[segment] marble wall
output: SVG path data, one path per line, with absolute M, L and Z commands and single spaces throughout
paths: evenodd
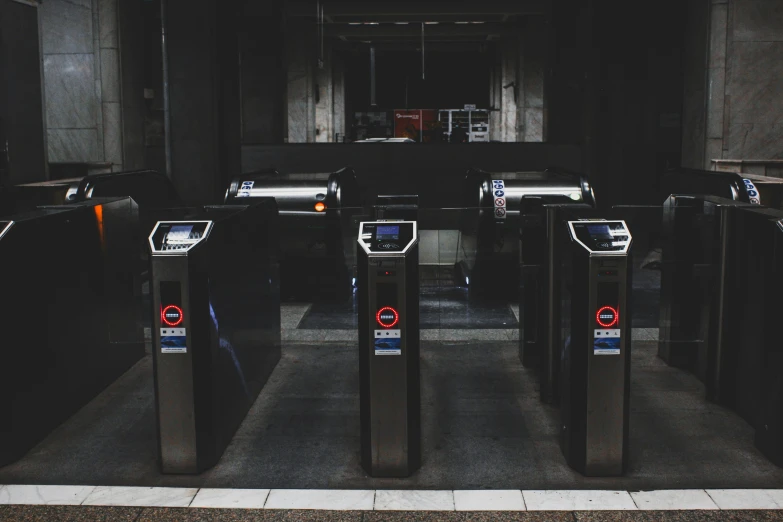
M 291 18 L 286 21 L 285 42 L 285 59 L 287 74 L 287 143 L 311 143 L 315 141 L 315 106 L 314 93 L 315 75 L 313 59 L 315 44 L 314 39 L 315 29 L 311 25 L 299 18 Z
M 334 141 L 334 111 L 333 68 L 332 51 L 331 46 L 327 40 L 324 45 L 322 67 L 315 67 L 315 84 L 314 89 L 317 89 L 318 95 L 315 105 L 315 141 L 325 143 Z
M 546 28 L 542 17 L 532 17 L 518 33 L 507 37 L 498 46 L 498 66 L 493 68 L 490 80 L 490 105 L 500 110 L 490 113 L 490 139 L 494 141 L 515 142 L 541 142 L 545 140 L 544 117 L 545 111 L 544 80 Z
M 705 82 L 705 113 L 704 138 L 687 133 L 699 127 L 686 119 L 683 146 L 684 163 L 700 161 L 702 168 L 709 169 L 714 159 L 783 159 L 783 3 L 778 0 L 699 0 L 709 3 L 707 51 Z M 689 98 L 686 86 L 686 104 L 692 107 L 698 105 L 698 100 Z
M 117 6 L 117 0 L 49 0 L 41 4 L 41 26 L 48 161 L 52 163 L 105 163 L 105 169 L 121 170 L 123 162 L 122 145 L 122 123 Z

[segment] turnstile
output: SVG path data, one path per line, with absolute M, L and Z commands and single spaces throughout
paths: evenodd
M 754 207 L 749 203 L 711 196 L 673 194 L 664 204 L 662 229 L 663 241 L 661 268 L 660 318 L 658 354 L 667 364 L 688 369 L 707 384 L 707 397 L 715 401 L 715 389 L 712 382 L 725 340 L 721 335 L 710 335 L 711 314 L 722 314 L 730 289 L 726 286 L 727 264 L 732 260 L 727 254 L 724 229 L 730 230 L 735 208 Z
M 560 321 L 563 338 L 562 390 L 561 413 L 562 423 L 561 446 L 569 466 L 587 476 L 618 476 L 626 471 L 628 459 L 631 323 L 630 298 L 631 276 L 630 249 L 632 237 L 624 221 L 590 220 L 567 221 L 568 248 L 562 269 L 563 282 L 561 290 L 562 315 Z
M 314 296 L 330 299 L 347 297 L 352 294 L 356 251 L 354 241 L 355 234 L 353 216 L 362 213 L 359 187 L 354 170 L 348 167 L 329 173 L 293 173 L 281 174 L 272 169 L 242 174 L 233 179 L 225 195 L 225 204 L 250 204 L 258 198 L 273 197 L 277 203 L 279 213 L 281 264 L 281 291 L 284 298 L 310 299 Z
M 519 275 L 519 233 L 522 198 L 529 196 L 550 197 L 552 201 L 567 201 L 595 207 L 594 191 L 583 175 L 549 169 L 535 172 L 488 172 L 470 169 L 465 178 L 461 205 L 465 208 L 460 215 L 458 248 L 455 275 L 457 281 L 470 281 L 469 286 L 471 297 L 498 299 L 515 298 Z
M 160 464 L 163 473 L 198 473 L 214 465 L 222 454 L 280 358 L 280 306 L 278 266 L 277 209 L 273 198 L 257 199 L 252 206 L 218 206 L 186 211 L 176 220 L 158 222 L 149 237 L 151 256 L 151 292 L 153 296 L 153 353 Z
M 546 201 L 524 197 L 522 202 L 526 213 L 523 217 L 524 224 L 520 234 L 520 252 L 525 263 L 522 267 L 520 295 L 520 333 L 519 340 L 520 360 L 527 366 L 537 365 L 539 369 L 540 398 L 543 402 L 558 405 L 560 401 L 561 348 L 562 344 L 561 332 L 558 327 L 561 313 L 560 300 L 560 289 L 562 282 L 561 266 L 565 254 L 563 236 L 567 220 L 592 215 L 595 211 L 591 206 L 583 204 L 542 204 Z
M 0 467 L 20 458 L 59 425 L 82 407 L 144 356 L 144 351 L 139 278 L 135 270 L 139 247 L 138 210 L 131 198 L 111 198 L 36 210 L 12 216 L 0 222 L 0 285 L 4 297 L 0 301 L 0 327 L 3 333 L 0 375 Z
M 406 477 L 419 468 L 421 459 L 419 328 L 418 234 L 416 222 L 396 221 L 362 222 L 359 229 L 358 248 L 358 260 L 360 383 L 361 453 L 362 466 L 372 477 Z
M 565 196 L 522 196 L 520 203 L 520 232 L 519 236 L 520 272 L 519 356 L 523 365 L 527 367 L 537 366 L 541 361 L 542 353 L 547 340 L 547 328 L 548 322 L 546 289 L 551 289 L 555 281 L 550 279 L 551 272 L 548 268 L 550 253 L 556 254 L 558 244 L 548 244 L 547 238 L 553 236 L 554 219 L 559 213 L 555 211 L 548 211 L 548 205 L 561 205 L 557 208 L 580 210 L 593 208 L 588 205 L 575 203 Z M 553 218 L 551 223 L 547 218 Z

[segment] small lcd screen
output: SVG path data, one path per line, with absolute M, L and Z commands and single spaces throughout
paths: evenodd
M 596 238 L 604 238 L 608 239 L 612 238 L 609 226 L 607 225 L 587 225 L 586 228 L 591 237 Z
M 377 229 L 376 236 L 377 240 L 395 240 L 399 239 L 399 226 L 378 226 Z
M 167 236 L 167 240 L 183 240 L 188 239 L 193 229 L 193 225 L 175 225 L 171 227 L 171 228 Z

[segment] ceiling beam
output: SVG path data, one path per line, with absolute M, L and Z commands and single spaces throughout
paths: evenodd
M 348 17 L 368 21 L 373 17 L 382 17 L 390 22 L 396 17 L 416 18 L 421 21 L 436 20 L 440 17 L 453 20 L 460 16 L 467 20 L 475 20 L 487 16 L 501 17 L 512 15 L 540 14 L 545 13 L 550 0 L 453 0 L 449 2 L 420 0 L 388 0 L 330 1 L 325 4 L 324 11 L 337 22 Z M 289 16 L 315 16 L 315 0 L 288 0 L 286 4 L 286 11 Z
M 359 39 L 370 40 L 390 38 L 414 38 L 421 39 L 421 24 L 415 24 L 399 25 L 395 24 L 375 25 L 360 25 L 332 24 L 325 27 L 325 36 L 345 37 L 349 39 Z M 482 24 L 424 24 L 424 36 L 425 40 L 434 38 L 469 37 L 485 39 L 489 36 L 501 36 L 515 32 L 513 27 L 506 25 L 486 23 Z

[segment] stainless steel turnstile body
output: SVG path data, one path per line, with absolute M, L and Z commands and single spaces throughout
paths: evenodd
M 615 476 L 623 474 L 627 467 L 629 425 L 628 421 L 630 380 L 631 316 L 629 296 L 631 287 L 631 265 L 629 257 L 631 236 L 624 221 L 591 220 L 567 221 L 568 252 L 564 257 L 561 300 L 562 310 L 561 322 L 563 349 L 561 417 L 562 421 L 561 446 L 569 466 L 587 476 Z
M 198 473 L 214 465 L 222 454 L 280 358 L 280 306 L 278 269 L 277 210 L 274 201 L 270 197 L 250 206 L 221 206 L 183 213 L 179 220 L 159 222 L 149 237 L 151 256 L 151 292 L 153 296 L 153 347 L 160 462 L 163 473 Z
M 415 221 L 361 222 L 358 243 L 358 264 L 361 436 L 361 459 L 363 468 L 373 477 L 406 477 L 419 468 L 421 460 L 419 323 L 418 239 Z

